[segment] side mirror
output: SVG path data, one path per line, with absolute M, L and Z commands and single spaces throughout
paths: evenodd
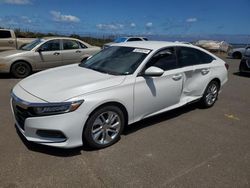
M 41 48 L 37 49 L 37 52 L 41 53 L 43 50 L 44 49 Z
M 147 68 L 143 74 L 141 75 L 145 76 L 156 77 L 160 77 L 164 72 L 165 71 L 160 68 L 154 66 L 150 66 L 152 67 Z

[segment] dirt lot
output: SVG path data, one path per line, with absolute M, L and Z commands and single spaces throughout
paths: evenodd
M 50 148 L 28 143 L 17 134 L 11 114 L 9 103 L 11 88 L 19 81 L 7 75 L 0 75 L 0 183 L 0 187 L 127 187 L 228 187 L 250 187 L 250 77 L 237 75 L 239 60 L 224 59 L 230 64 L 229 79 L 214 107 L 206 110 L 200 109 L 194 104 L 139 122 L 127 128 L 120 141 L 115 145 L 105 149 L 96 151 L 91 151 L 85 148 L 79 148 L 71 150 L 62 150 Z

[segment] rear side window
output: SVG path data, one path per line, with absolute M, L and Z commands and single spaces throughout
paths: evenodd
M 63 40 L 63 48 L 64 50 L 79 49 L 79 43 L 77 41 L 71 40 Z
M 142 41 L 142 39 L 138 38 L 130 38 L 126 41 Z
M 199 50 L 197 50 L 199 54 L 200 58 L 199 64 L 204 64 L 211 63 L 214 59 L 215 61 L 215 58 L 206 53 Z
M 169 48 L 162 50 L 158 52 L 154 55 L 146 66 L 146 68 L 151 67 L 149 66 L 154 66 L 163 69 L 164 71 L 171 70 L 177 68 L 177 62 L 175 53 L 175 49 L 172 47 L 170 48 Z
M 1 31 L 0 32 L 0 38 L 11 38 L 11 33 L 12 32 L 3 30 Z
M 83 44 L 84 43 L 79 42 L 80 46 L 82 49 L 86 48 L 88 47 Z
M 213 57 L 208 54 L 197 49 L 186 47 L 180 47 L 178 51 L 178 61 L 180 66 L 182 67 L 195 65 L 202 64 L 211 63 L 214 59 Z

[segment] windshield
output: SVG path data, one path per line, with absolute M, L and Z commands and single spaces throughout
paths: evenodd
M 37 39 L 28 44 L 22 47 L 21 50 L 25 50 L 30 51 L 31 50 L 39 44 L 45 41 L 43 40 L 45 39 Z
M 142 49 L 130 47 L 124 47 L 115 46 L 108 48 L 104 49 L 100 52 L 84 62 L 80 64 L 80 66 L 101 72 L 110 74 L 115 75 L 125 75 L 132 74 L 151 51 L 151 50 L 146 49 Z
M 128 38 L 122 37 L 115 39 L 114 42 L 117 43 L 125 42 L 127 39 Z

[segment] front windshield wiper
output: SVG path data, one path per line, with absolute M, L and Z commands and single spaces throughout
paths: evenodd
M 84 66 L 84 64 L 81 65 L 80 63 L 81 67 L 82 67 L 93 70 L 99 72 L 112 75 L 128 75 L 125 73 L 119 73 L 111 71 L 109 71 L 97 68 L 92 67 Z

